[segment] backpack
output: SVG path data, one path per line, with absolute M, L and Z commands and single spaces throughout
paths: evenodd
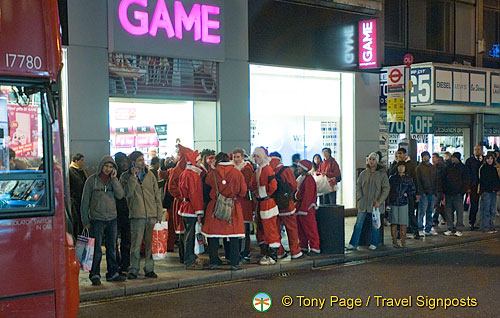
M 276 179 L 277 183 L 277 189 L 271 196 L 275 201 L 277 205 L 280 210 L 286 210 L 289 206 L 289 202 L 293 200 L 293 195 L 291 192 L 290 185 L 281 178 L 281 175 L 287 167 L 282 167 L 275 175 L 270 177 L 269 180 Z

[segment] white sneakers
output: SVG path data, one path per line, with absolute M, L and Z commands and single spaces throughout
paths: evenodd
M 437 236 L 438 234 L 438 232 L 433 228 L 432 228 L 429 233 L 434 236 Z
M 259 262 L 260 265 L 275 265 L 276 263 L 276 261 L 272 258 L 268 256 L 264 256 Z
M 422 237 L 426 236 L 425 235 L 424 231 L 420 230 L 419 232 L 419 236 Z
M 462 232 L 458 231 L 456 231 L 455 234 L 455 236 L 460 237 L 464 236 L 463 235 Z
M 378 247 L 374 245 L 370 245 L 369 248 L 371 250 L 376 250 L 377 248 Z
M 345 248 L 348 250 L 359 250 L 359 246 L 356 246 L 356 247 L 350 244 Z
M 453 232 L 449 230 L 448 230 L 443 233 L 445 236 L 449 236 L 453 235 Z

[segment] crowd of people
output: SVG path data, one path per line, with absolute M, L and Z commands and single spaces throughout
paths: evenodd
M 140 271 L 141 245 L 145 259 L 143 269 L 145 277 L 156 278 L 152 253 L 152 236 L 154 225 L 165 219 L 168 223 L 169 232 L 166 251 L 173 252 L 178 245 L 179 259 L 186 270 L 217 269 L 223 265 L 229 265 L 232 271 L 242 270 L 241 264 L 250 262 L 250 235 L 255 234 L 261 252 L 260 265 L 273 265 L 290 254 L 291 260 L 320 253 L 319 238 L 315 215 L 318 202 L 336 204 L 336 185 L 341 179 L 339 165 L 331 155 L 331 148 L 324 148 L 320 164 L 315 169 L 312 161 L 300 160 L 300 155 L 296 154 L 290 167 L 283 165 L 281 155 L 277 152 L 269 153 L 264 147 L 257 147 L 249 157 L 243 149 L 236 148 L 230 154 L 206 149 L 200 153 L 178 144 L 176 157 L 160 160 L 154 149 L 149 152 L 150 164 L 146 165 L 144 154 L 136 150 L 128 155 L 121 153 L 103 157 L 95 174 L 88 176 L 84 168 L 84 157 L 81 153 L 73 156 L 70 171 L 73 230 L 76 235 L 87 228 L 91 237 L 95 238 L 95 248 L 92 268 L 88 276 L 94 285 L 101 285 L 100 265 L 102 257 L 101 244 L 106 247 L 107 281 L 120 281 L 136 279 Z M 208 246 L 209 261 L 206 267 L 195 253 L 196 227 L 201 227 L 201 232 Z M 314 176 L 322 176 L 327 182 L 329 191 L 318 194 Z M 281 241 L 282 228 L 286 229 L 289 251 L 284 250 Z M 224 259 L 218 255 L 221 242 L 224 249 Z
M 319 204 L 336 204 L 337 183 L 341 181 L 340 169 L 329 148 L 325 148 L 310 161 L 301 159 L 299 154 L 293 155 L 291 167 L 284 165 L 278 152 L 268 153 L 267 148 L 257 147 L 249 157 L 243 149 L 236 148 L 229 154 L 206 149 L 200 153 L 178 144 L 176 158 L 159 159 L 155 149 L 150 151 L 148 166 L 142 152 L 135 151 L 128 155 L 120 152 L 112 156 L 104 156 L 95 175 L 88 176 L 84 168 L 84 156 L 80 154 L 73 156 L 70 171 L 73 230 L 76 235 L 86 228 L 95 240 L 94 260 L 89 276 L 93 285 L 100 285 L 101 243 L 106 246 L 107 281 L 120 281 L 136 279 L 140 271 L 141 252 L 145 258 L 143 269 L 145 277 L 156 278 L 152 253 L 152 238 L 154 225 L 163 220 L 168 222 L 167 252 L 172 252 L 178 247 L 179 259 L 186 270 L 217 269 L 224 264 L 234 271 L 241 270 L 241 264 L 250 262 L 251 234 L 255 234 L 262 255 L 258 263 L 262 265 L 273 265 L 289 254 L 292 260 L 321 253 L 315 214 Z M 486 232 L 495 233 L 493 222 L 500 188 L 500 157 L 491 152 L 483 156 L 481 147 L 476 146 L 472 157 L 462 164 L 460 153 L 445 154 L 443 158 L 436 154 L 422 153 L 419 165 L 408 157 L 404 148 L 397 149 L 396 160 L 388 167 L 383 164 L 380 152 L 369 153 L 366 168 L 358 177 L 356 189 L 358 215 L 353 233 L 347 249 L 358 249 L 365 219 L 372 213 L 388 211 L 394 247 L 404 247 L 407 233 L 417 238 L 429 235 L 438 235 L 437 228 L 440 214 L 448 227 L 444 235 L 462 236 L 465 193 L 470 206 L 469 221 L 471 231 L 476 229 L 477 210 L 481 206 L 481 229 Z M 209 261 L 205 266 L 194 252 L 199 228 L 208 247 Z M 376 250 L 379 242 L 379 228 L 372 221 L 369 249 Z M 289 251 L 282 247 L 282 229 L 286 229 Z M 224 258 L 218 256 L 222 245 Z

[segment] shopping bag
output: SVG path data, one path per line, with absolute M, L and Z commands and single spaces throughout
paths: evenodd
M 84 229 L 81 235 L 77 235 L 76 250 L 76 256 L 80 264 L 81 269 L 85 271 L 90 271 L 92 267 L 94 251 L 95 243 L 95 239 L 90 237 L 88 229 Z
M 197 254 L 203 254 L 204 252 L 204 244 L 202 232 L 202 224 L 197 222 L 195 226 L 195 240 L 194 253 Z
M 161 260 L 165 258 L 167 253 L 167 233 L 163 224 L 164 222 L 160 223 L 156 223 L 153 229 L 152 242 L 152 254 L 153 260 Z
M 313 175 L 313 179 L 314 178 L 316 182 L 317 192 L 318 196 L 327 194 L 336 191 L 336 190 L 335 186 L 332 186 L 329 181 L 326 175 Z
M 377 228 L 378 230 L 381 226 L 381 217 L 379 208 L 373 208 L 372 217 L 372 222 L 373 226 Z

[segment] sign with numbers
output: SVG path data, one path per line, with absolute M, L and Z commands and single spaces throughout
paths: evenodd
M 419 105 L 430 104 L 432 101 L 432 92 L 431 88 L 432 82 L 432 71 L 431 67 L 416 67 L 411 69 L 411 76 L 412 86 L 410 94 L 411 96 L 411 104 L 415 105 Z

